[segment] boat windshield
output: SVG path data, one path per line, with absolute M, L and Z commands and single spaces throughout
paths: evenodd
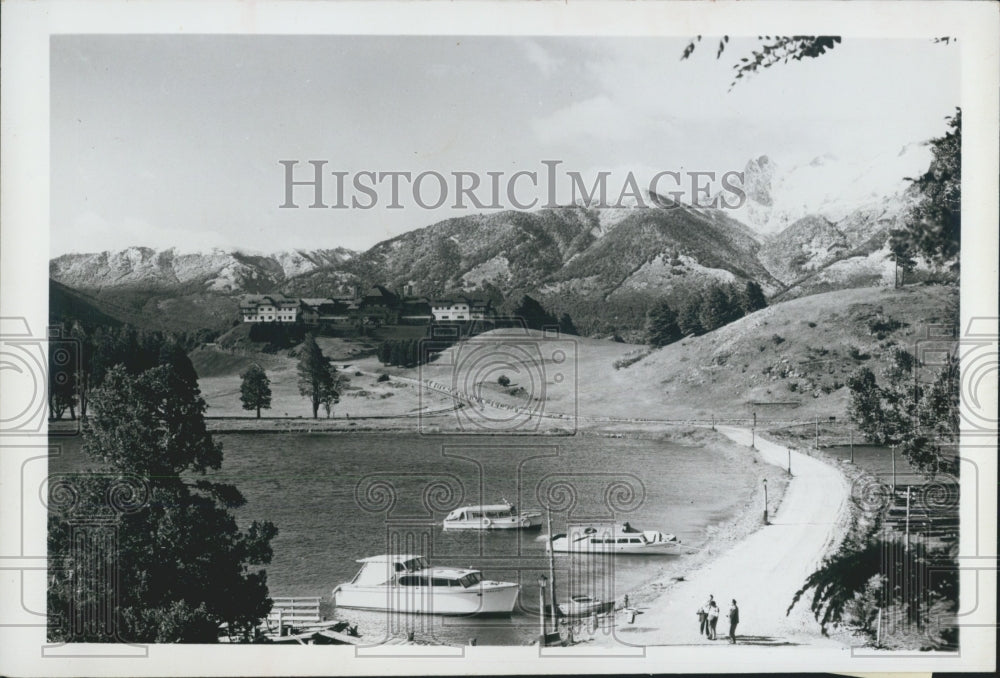
M 473 572 L 464 576 L 459 581 L 462 586 L 466 588 L 476 585 L 482 581 L 481 573 L 477 572 Z
M 427 560 L 423 557 L 417 557 L 409 560 L 404 563 L 404 566 L 407 571 L 415 571 L 429 568 Z

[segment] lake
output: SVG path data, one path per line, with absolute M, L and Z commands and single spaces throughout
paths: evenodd
M 362 634 L 376 642 L 387 633 L 413 629 L 417 638 L 461 645 L 475 637 L 479 644 L 525 644 L 537 638 L 538 575 L 548 573 L 543 531 L 445 532 L 440 523 L 449 510 L 465 505 L 510 500 L 522 510 L 550 506 L 554 533 L 565 531 L 567 522 L 627 520 L 635 527 L 673 533 L 695 547 L 704 543 L 707 527 L 724 521 L 745 503 L 754 481 L 734 460 L 712 450 L 655 440 L 590 437 L 459 436 L 394 433 L 238 434 L 215 434 L 224 446 L 224 466 L 210 477 L 237 485 L 248 501 L 235 515 L 243 526 L 255 519 L 273 521 L 279 529 L 272 563 L 266 568 L 271 596 L 323 596 L 326 613 L 357 623 Z M 385 613 L 328 609 L 332 587 L 351 579 L 359 567 L 355 560 L 391 551 L 425 553 L 434 564 L 478 568 L 489 578 L 522 583 L 522 590 L 513 615 L 498 619 L 398 616 L 388 619 Z M 606 599 L 619 598 L 642 584 L 683 567 L 683 559 L 660 556 L 596 557 L 560 556 L 556 558 L 559 601 L 574 593 L 591 593 Z M 79 470 L 87 465 L 76 439 L 50 464 L 50 472 Z

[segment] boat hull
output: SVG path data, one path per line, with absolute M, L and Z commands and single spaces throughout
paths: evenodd
M 559 603 L 558 608 L 563 616 L 574 618 L 587 617 L 596 614 L 605 614 L 614 610 L 614 604 L 612 601 L 595 601 L 587 604 L 575 603 Z
M 461 615 L 485 615 L 510 614 L 517 600 L 519 585 L 512 583 L 503 583 L 495 585 L 465 588 L 449 587 L 363 586 L 344 584 L 333 591 L 333 601 L 336 607 L 388 611 L 411 614 Z
M 570 553 L 584 555 L 641 555 L 678 556 L 684 553 L 681 543 L 654 543 L 641 545 L 623 544 L 573 544 L 564 539 L 553 540 L 551 547 L 553 552 L 560 553 Z

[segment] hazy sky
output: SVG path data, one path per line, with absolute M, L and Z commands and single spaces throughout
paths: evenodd
M 407 230 L 475 210 L 419 209 L 406 196 L 403 209 L 386 209 L 388 190 L 379 189 L 381 203 L 373 209 L 306 209 L 311 193 L 296 188 L 300 209 L 278 209 L 284 200 L 284 170 L 278 160 L 300 160 L 298 179 L 312 176 L 307 160 L 327 160 L 326 171 L 495 172 L 542 171 L 542 160 L 561 160 L 563 170 L 741 170 L 748 158 L 765 153 L 780 164 L 793 165 L 828 152 L 850 160 L 895 150 L 905 144 L 940 135 L 959 100 L 959 49 L 925 40 L 847 40 L 825 57 L 773 67 L 728 90 L 732 64 L 756 43 L 734 38 L 720 60 L 715 60 L 715 40 L 706 37 L 689 61 L 680 61 L 684 38 L 158 36 L 52 36 L 51 70 L 52 253 L 89 252 L 138 245 L 196 250 L 219 247 L 266 252 L 295 248 L 347 247 L 360 250 Z

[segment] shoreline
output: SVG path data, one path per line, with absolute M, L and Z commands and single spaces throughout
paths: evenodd
M 772 646 L 808 644 L 844 647 L 851 641 L 841 634 L 823 637 L 804 600 L 787 612 L 792 595 L 822 558 L 834 550 L 847 536 L 853 523 L 847 478 L 834 465 L 793 451 L 793 481 L 787 485 L 767 527 L 754 510 L 746 513 L 720 530 L 724 540 L 722 548 L 706 550 L 691 559 L 680 577 L 660 577 L 642 588 L 629 600 L 632 610 L 616 609 L 595 633 L 581 635 L 574 630 L 575 643 L 590 643 L 600 646 L 631 645 L 672 645 L 713 644 L 698 633 L 695 611 L 712 592 L 724 610 L 731 597 L 739 598 L 742 622 L 737 631 L 737 643 Z M 771 469 L 784 474 L 777 462 L 788 449 L 758 436 L 760 448 L 766 448 L 766 454 L 757 453 Z M 738 450 L 742 435 L 750 432 L 732 428 L 727 435 Z M 726 644 L 724 629 L 720 629 L 721 642 Z M 769 495 L 769 509 L 774 503 Z
M 687 554 L 667 565 L 663 565 L 646 581 L 627 593 L 630 607 L 652 605 L 659 598 L 703 568 L 713 559 L 724 556 L 749 536 L 763 528 L 763 502 L 762 479 L 768 479 L 768 510 L 771 515 L 776 514 L 784 499 L 790 478 L 782 470 L 764 461 L 758 450 L 742 446 L 718 432 L 698 427 L 687 427 L 695 430 L 686 440 L 697 442 L 737 464 L 753 478 L 749 495 L 745 496 L 742 507 L 735 504 L 727 518 L 707 524 L 704 529 L 704 540 L 700 546 L 690 545 L 697 549 L 695 553 Z M 622 596 L 617 596 L 615 603 L 615 615 L 625 614 Z M 584 622 L 576 620 L 569 625 L 578 626 Z

